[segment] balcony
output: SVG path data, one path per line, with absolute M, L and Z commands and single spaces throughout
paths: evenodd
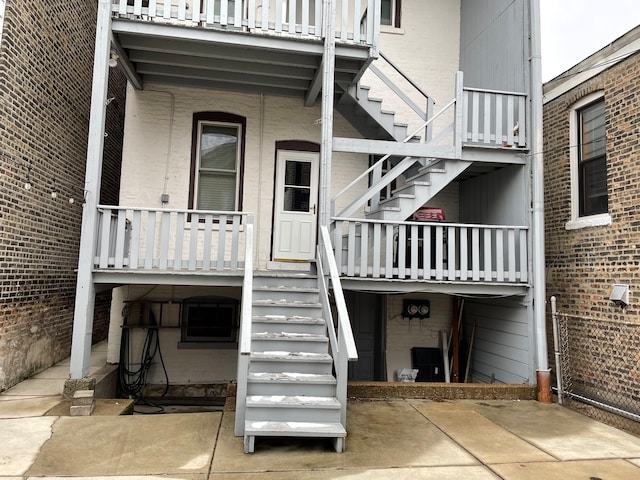
M 153 0 L 113 0 L 112 8 L 113 47 L 128 78 L 136 88 L 143 89 L 146 82 L 162 83 L 300 97 L 314 101 L 320 89 L 324 43 L 325 16 L 321 0 L 177 0 L 169 2 Z M 336 82 L 352 83 L 362 73 L 372 52 L 377 52 L 380 23 L 380 0 L 338 0 L 334 17 L 336 48 Z
M 524 287 L 528 285 L 527 227 L 521 226 L 477 225 L 468 224 L 400 222 L 336 218 L 333 239 L 336 261 L 341 277 L 345 279 L 396 280 L 417 282 L 460 283 Z M 239 283 L 244 272 L 246 250 L 245 227 L 253 222 L 252 214 L 244 213 L 100 206 L 98 212 L 98 233 L 94 249 L 93 271 L 97 283 L 160 283 L 163 276 L 167 283 L 202 284 L 215 284 L 214 277 L 224 277 L 224 283 L 234 276 Z

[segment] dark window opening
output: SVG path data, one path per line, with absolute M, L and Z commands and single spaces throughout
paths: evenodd
M 584 216 L 607 213 L 608 207 L 605 118 L 604 101 L 600 100 L 578 111 L 578 125 L 579 129 L 578 136 L 579 208 L 579 215 Z
M 237 343 L 238 319 L 238 304 L 237 300 L 224 297 L 197 297 L 183 301 L 181 328 L 181 342 Z

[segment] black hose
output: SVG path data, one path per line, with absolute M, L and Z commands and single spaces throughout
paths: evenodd
M 136 404 L 144 404 L 158 409 L 153 412 L 136 412 L 139 413 L 161 413 L 164 411 L 163 407 L 155 404 L 144 397 L 144 390 L 147 383 L 147 378 L 154 359 L 157 353 L 165 376 L 165 387 L 161 396 L 165 396 L 168 391 L 169 385 L 169 380 L 160 345 L 158 325 L 154 314 L 150 310 L 149 322 L 149 326 L 141 352 L 139 368 L 135 369 L 131 369 L 128 361 L 130 352 L 131 335 L 127 327 L 128 321 L 128 307 L 124 307 L 123 314 L 124 318 L 120 348 L 119 377 L 119 387 L 121 395 L 134 400 Z

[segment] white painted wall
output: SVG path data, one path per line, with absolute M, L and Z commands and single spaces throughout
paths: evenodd
M 454 98 L 455 74 L 459 67 L 460 17 L 460 2 L 456 0 L 414 0 L 402 2 L 401 29 L 383 26 L 380 43 L 380 50 L 431 97 L 435 100 L 434 113 L 438 111 Z M 387 88 L 371 75 L 366 74 L 362 83 L 372 87 L 371 96 L 384 99 L 383 109 L 398 112 L 397 120 L 410 125 L 410 131 L 420 125 L 417 115 L 392 95 Z M 384 66 L 384 62 L 380 60 L 374 63 L 381 68 L 417 103 L 422 106 L 423 99 L 413 88 Z M 453 110 L 449 109 L 443 117 L 435 122 L 434 136 L 453 121 Z
M 395 381 L 395 371 L 401 368 L 411 368 L 412 364 L 411 357 L 411 347 L 441 348 L 440 331 L 451 331 L 451 297 L 439 294 L 413 293 L 411 294 L 387 296 L 387 305 L 386 338 L 387 342 L 386 353 L 387 377 L 388 381 Z M 410 319 L 402 316 L 403 298 L 430 300 L 430 317 L 425 319 Z
M 321 129 L 315 122 L 320 116 L 320 106 L 305 108 L 301 100 L 288 98 L 165 86 L 151 86 L 145 91 L 128 90 L 120 201 L 125 206 L 161 207 L 160 197 L 163 192 L 169 194 L 170 200 L 166 208 L 187 208 L 188 204 L 190 162 L 193 113 L 205 111 L 222 111 L 246 117 L 247 121 L 242 209 L 256 215 L 256 263 L 259 269 L 265 269 L 270 256 L 275 166 L 275 142 L 283 140 L 305 140 L 321 143 Z M 334 154 L 332 173 L 332 191 L 337 192 L 368 166 L 367 156 L 354 154 Z M 358 134 L 337 114 L 333 125 L 337 136 L 353 137 Z M 364 180 L 359 186 L 340 198 L 338 208 L 349 203 L 366 185 Z

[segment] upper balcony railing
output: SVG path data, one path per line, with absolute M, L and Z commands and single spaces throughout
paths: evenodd
M 115 16 L 140 20 L 206 28 L 213 28 L 257 34 L 288 36 L 309 39 L 323 39 L 323 0 L 173 0 L 169 1 L 155 0 L 113 0 L 112 10 Z M 338 42 L 368 45 L 377 45 L 380 26 L 380 0 L 335 0 L 336 9 L 335 24 L 335 35 Z

